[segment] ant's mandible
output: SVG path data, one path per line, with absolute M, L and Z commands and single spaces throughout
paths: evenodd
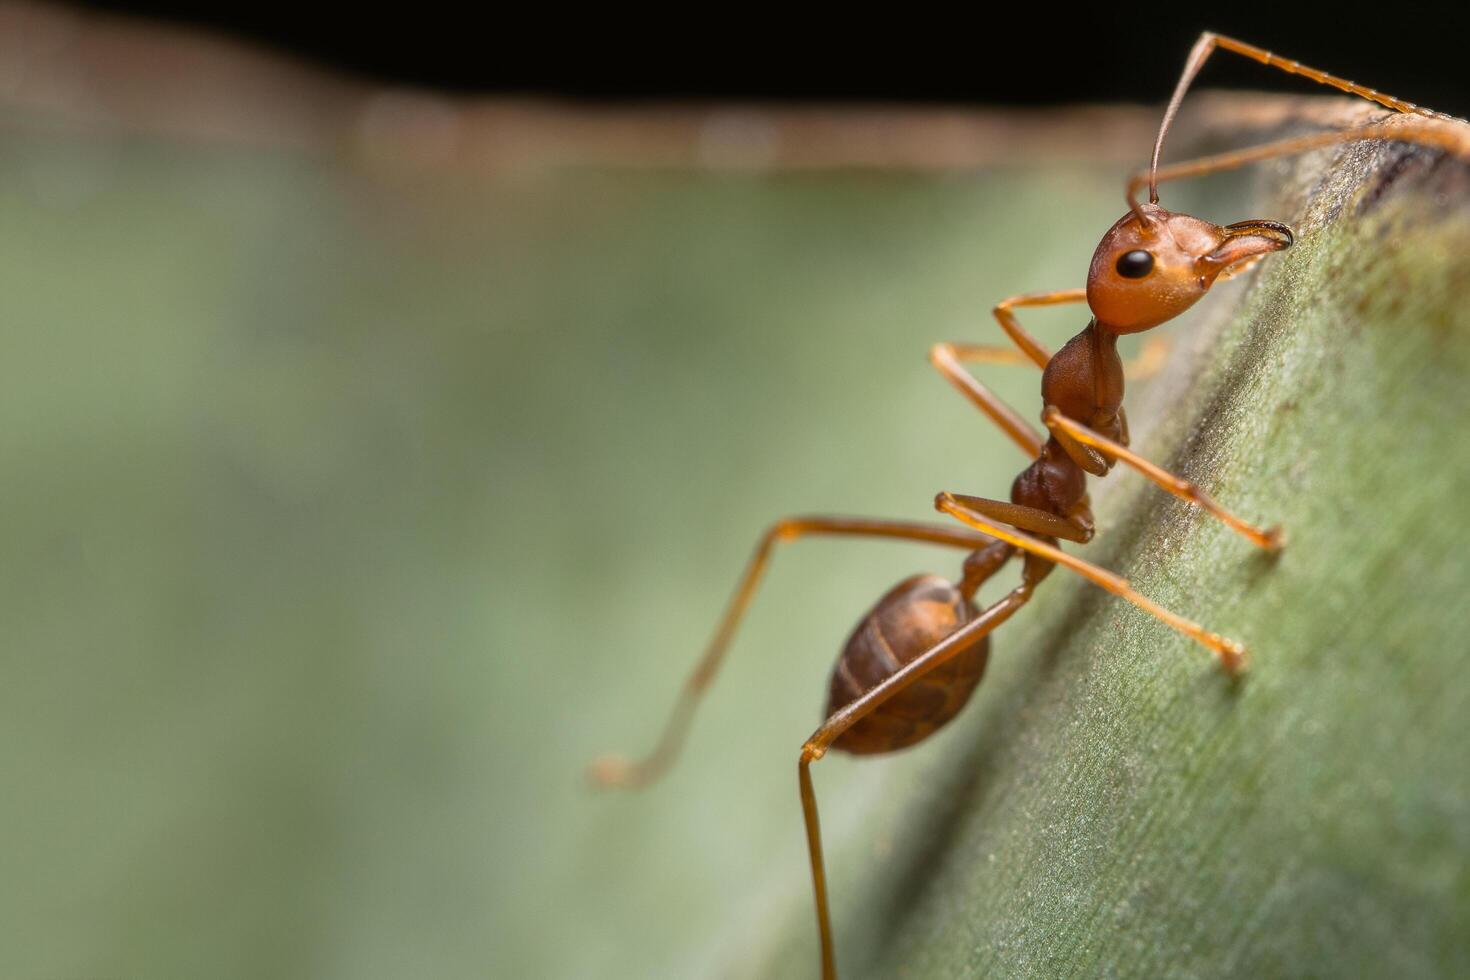
M 1086 544 L 1095 532 L 1085 477 L 1105 475 L 1120 460 L 1176 496 L 1202 507 L 1261 549 L 1279 549 L 1284 539 L 1279 529 L 1262 530 L 1224 509 L 1202 489 L 1131 452 L 1123 405 L 1125 368 L 1115 348 L 1119 336 L 1148 330 L 1182 314 L 1213 286 L 1294 243 L 1291 230 L 1276 221 L 1252 220 L 1221 226 L 1159 206 L 1159 182 L 1203 175 L 1348 141 L 1391 140 L 1433 146 L 1470 160 L 1470 123 L 1426 109 L 1230 38 L 1206 32 L 1193 47 L 1163 117 L 1148 169 L 1127 182 L 1128 211 L 1105 234 L 1093 255 L 1085 288 L 1010 297 L 994 307 L 994 315 L 1024 360 L 1041 369 L 1045 438 L 961 366 L 965 363 L 1015 363 L 1018 354 L 1008 348 L 942 342 L 929 351 L 934 367 L 1033 460 L 1012 483 L 1009 502 L 942 491 L 935 507 L 968 527 L 820 515 L 779 520 L 762 537 L 712 641 L 687 681 L 655 751 L 637 764 L 612 755 L 594 762 L 590 773 L 601 786 L 647 785 L 666 770 L 685 738 L 695 706 L 712 679 L 766 568 L 775 544 L 811 534 L 890 538 L 953 546 L 968 551 L 957 582 L 929 574 L 907 578 L 878 600 L 849 637 L 831 675 L 826 719 L 799 749 L 799 786 L 810 856 L 824 980 L 837 977 L 811 764 L 833 748 L 856 754 L 876 754 L 915 745 L 956 716 L 979 683 L 989 655 L 989 635 L 1027 603 L 1037 585 L 1059 564 L 1136 605 L 1210 649 L 1223 669 L 1234 674 L 1245 667 L 1245 647 L 1150 601 L 1121 577 L 1060 550 L 1059 540 Z M 1191 81 L 1217 47 L 1366 99 L 1402 115 L 1349 129 L 1327 131 L 1163 167 L 1158 163 L 1165 136 Z M 1054 355 L 1022 329 L 1014 309 L 1086 301 L 1093 319 Z M 1018 554 L 1023 560 L 1020 585 L 982 611 L 973 602 L 979 587 Z

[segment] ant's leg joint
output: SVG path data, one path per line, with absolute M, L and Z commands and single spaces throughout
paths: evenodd
M 767 540 L 788 542 L 796 539 L 801 533 L 801 521 L 787 518 L 778 521 L 770 527 L 767 533 Z
M 1238 676 L 1244 673 L 1249 667 L 1249 657 L 1246 649 L 1243 644 L 1215 634 L 1210 634 L 1211 639 L 1219 644 L 1219 659 L 1222 667 L 1226 673 L 1232 676 Z
M 634 767 L 630 761 L 620 755 L 608 754 L 597 758 L 587 767 L 587 777 L 593 785 L 600 788 L 610 788 L 629 785 Z

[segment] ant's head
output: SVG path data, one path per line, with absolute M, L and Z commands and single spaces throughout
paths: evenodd
M 1155 204 L 1145 204 L 1136 212 L 1131 210 L 1108 230 L 1093 255 L 1087 283 L 1087 301 L 1099 323 L 1116 333 L 1132 333 L 1152 328 L 1182 313 L 1203 296 L 1216 281 L 1239 273 L 1269 253 L 1288 248 L 1294 240 L 1289 227 L 1273 221 L 1253 220 L 1222 227 L 1182 213 L 1172 213 Z

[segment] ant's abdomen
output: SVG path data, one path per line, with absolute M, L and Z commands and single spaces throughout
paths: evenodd
M 828 715 L 856 699 L 973 618 L 977 612 L 952 583 L 935 575 L 918 575 L 905 580 L 888 592 L 859 623 L 846 643 L 834 669 L 829 686 Z M 846 731 L 833 744 L 835 748 L 855 754 L 872 754 L 895 750 L 917 743 L 948 722 L 964 707 L 982 676 L 988 656 L 988 638 L 915 681 Z

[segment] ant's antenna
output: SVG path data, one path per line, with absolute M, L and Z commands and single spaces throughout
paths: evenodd
M 1163 142 L 1188 88 L 1215 46 L 1216 39 L 1214 35 L 1207 32 L 1199 39 L 1191 50 L 1182 73 L 1165 111 L 1152 153 L 1149 176 L 1149 202 L 1156 205 L 1160 199 L 1157 190 L 1157 173 Z

